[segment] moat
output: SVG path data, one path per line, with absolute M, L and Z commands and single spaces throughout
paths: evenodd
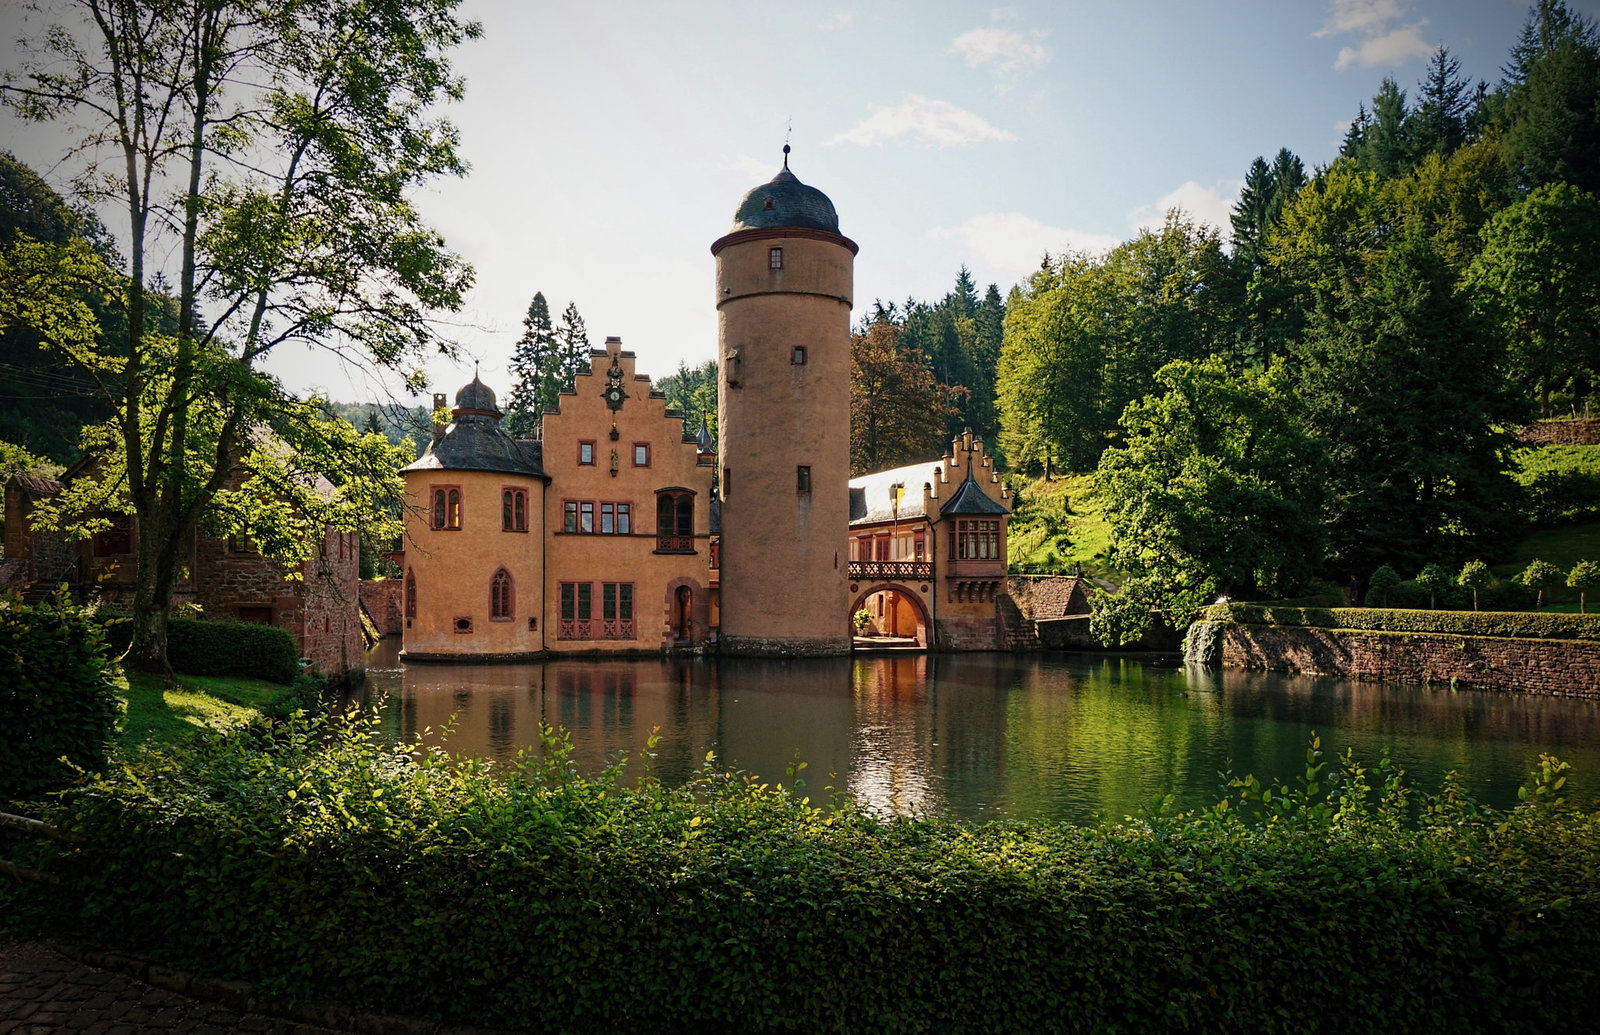
M 1558 755 L 1576 767 L 1570 793 L 1581 801 L 1600 795 L 1600 705 L 1594 701 L 1229 671 L 1186 671 L 1173 659 L 1129 659 L 1105 656 L 977 654 L 876 656 L 800 663 L 741 659 L 564 660 L 522 665 L 399 665 L 392 640 L 369 654 L 367 693 L 387 696 L 381 720 L 390 737 L 436 741 L 447 725 L 449 751 L 506 761 L 537 742 L 541 721 L 569 729 L 579 767 L 592 772 L 620 752 L 639 753 L 653 728 L 661 729 L 654 771 L 667 782 L 684 780 L 714 750 L 719 768 L 737 768 L 779 782 L 797 757 L 804 760 L 808 794 L 823 800 L 830 785 L 886 812 L 949 811 L 970 819 L 1039 817 L 1089 823 L 1101 815 L 1122 816 L 1170 790 L 1185 809 L 1216 800 L 1223 771 L 1292 780 L 1303 768 L 1308 737 L 1316 730 L 1328 759 L 1348 749 L 1373 770 L 1385 745 L 1416 787 L 1431 790 L 1450 769 L 1479 800 L 1508 807 L 1541 752 Z

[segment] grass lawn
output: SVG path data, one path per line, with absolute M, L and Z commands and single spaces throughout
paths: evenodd
M 290 692 L 288 687 L 263 680 L 227 677 L 176 676 L 176 686 L 167 687 L 160 676 L 141 673 L 127 673 L 116 678 L 128 708 L 116 741 L 125 749 L 148 741 L 177 742 L 204 728 L 221 729 L 238 725 L 260 715 L 271 705 Z
M 1107 564 L 1106 557 L 1109 545 L 1109 530 L 1098 498 L 1094 491 L 1094 474 L 1061 475 L 1049 481 L 1037 479 L 1020 484 L 1014 502 L 1014 515 L 1008 530 L 1008 563 L 1046 566 L 1070 574 L 1079 564 L 1091 577 L 1108 577 L 1114 582 L 1122 582 L 1122 576 Z

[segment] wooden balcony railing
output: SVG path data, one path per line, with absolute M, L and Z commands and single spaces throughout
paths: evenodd
M 930 560 L 912 561 L 849 561 L 848 573 L 851 580 L 872 581 L 913 580 L 927 580 L 933 578 L 934 566 Z

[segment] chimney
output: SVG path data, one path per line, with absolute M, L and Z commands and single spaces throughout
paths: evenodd
M 438 419 L 438 413 L 446 408 L 447 398 L 446 393 L 433 393 L 432 422 L 432 443 L 436 444 L 443 437 L 447 424 Z

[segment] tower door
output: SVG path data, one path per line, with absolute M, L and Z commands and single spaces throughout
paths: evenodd
M 687 641 L 692 639 L 693 627 L 692 622 L 693 600 L 692 590 L 686 586 L 681 586 L 676 590 L 674 604 L 673 625 L 675 632 L 675 638 L 680 641 Z

